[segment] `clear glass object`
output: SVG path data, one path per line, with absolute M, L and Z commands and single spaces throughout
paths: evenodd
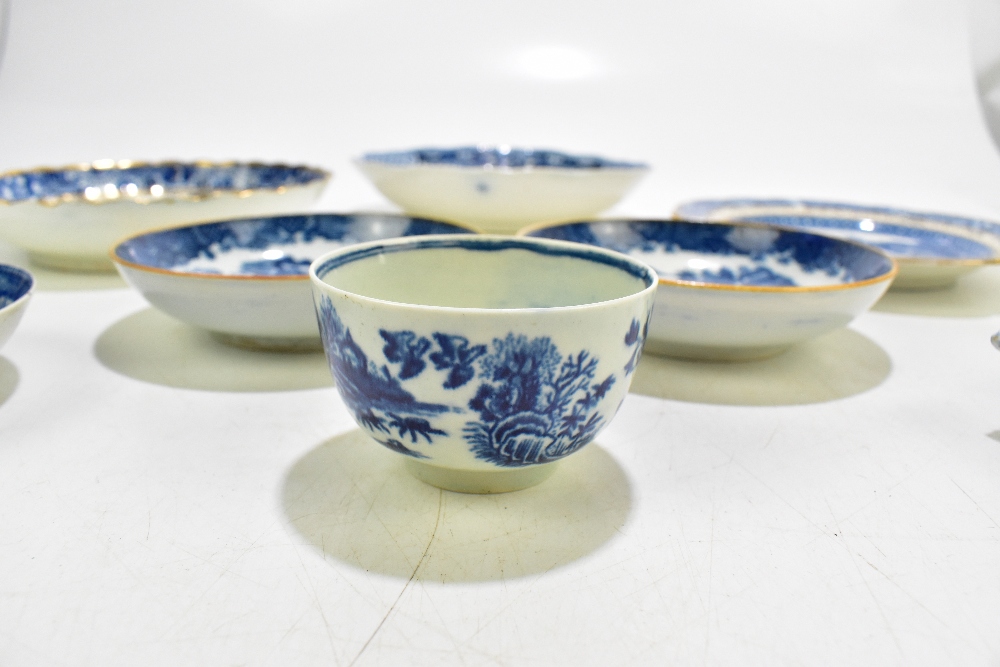
M 967 0 L 969 15 L 970 45 L 977 91 L 985 121 L 996 146 L 1000 149 L 1000 0 Z M 1000 350 L 1000 331 L 990 339 L 994 346 Z

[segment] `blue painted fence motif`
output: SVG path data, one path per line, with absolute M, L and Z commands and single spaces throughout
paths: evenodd
M 344 401 L 359 423 L 384 445 L 397 452 L 419 458 L 428 458 L 405 444 L 433 444 L 436 437 L 450 434 L 432 424 L 432 417 L 448 412 L 464 413 L 470 411 L 479 416 L 465 422 L 462 435 L 476 457 L 505 468 L 550 462 L 575 452 L 589 442 L 605 422 L 605 414 L 597 408 L 617 379 L 613 374 L 595 382 L 598 360 L 585 350 L 564 356 L 548 337 L 532 338 L 512 333 L 486 344 L 472 344 L 466 337 L 435 332 L 428 338 L 411 331 L 380 331 L 386 364 L 379 365 L 356 344 L 328 297 L 321 298 L 320 321 L 330 366 Z M 441 387 L 453 391 L 477 379 L 479 383 L 473 396 L 464 406 L 419 402 L 402 384 L 422 374 L 431 366 L 442 377 Z M 634 370 L 646 333 L 639 334 L 639 321 L 635 319 L 622 344 L 635 348 L 625 370 L 626 376 Z

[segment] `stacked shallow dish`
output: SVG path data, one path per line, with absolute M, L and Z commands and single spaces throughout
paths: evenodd
M 734 221 L 763 223 L 794 227 L 821 234 L 850 239 L 882 249 L 899 262 L 899 274 L 893 283 L 893 288 L 908 290 L 942 289 L 953 285 L 959 277 L 984 266 L 1000 262 L 1000 223 L 957 216 L 910 211 L 896 208 L 801 200 L 739 198 L 695 201 L 683 204 L 676 209 L 675 217 L 703 221 Z

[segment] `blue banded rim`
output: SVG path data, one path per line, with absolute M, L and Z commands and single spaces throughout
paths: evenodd
M 97 205 L 115 202 L 128 202 L 142 205 L 167 200 L 200 201 L 229 193 L 242 198 L 264 192 L 284 193 L 289 190 L 327 182 L 332 176 L 331 172 L 317 167 L 279 163 L 248 162 L 176 161 L 150 162 L 108 159 L 59 167 L 43 167 L 0 173 L 0 205 L 12 205 L 34 201 L 44 206 L 55 206 L 65 203 L 80 202 Z M 238 184 L 227 181 L 221 172 L 232 171 L 241 169 L 253 175 L 252 182 Z M 184 179 L 193 174 L 197 176 L 193 182 L 187 184 Z
M 556 240 L 500 235 L 473 234 L 469 235 L 436 235 L 400 238 L 366 243 L 328 253 L 320 257 L 310 266 L 309 277 L 313 282 L 337 293 L 370 303 L 389 304 L 422 310 L 476 313 L 536 313 L 540 311 L 566 311 L 589 308 L 633 299 L 656 289 L 658 276 L 651 266 L 626 255 L 594 246 Z M 518 249 L 559 257 L 570 257 L 614 267 L 644 282 L 646 287 L 622 297 L 580 305 L 525 308 L 483 308 L 439 306 L 390 301 L 362 295 L 329 285 L 323 279 L 331 270 L 358 260 L 385 254 L 420 250 L 429 248 L 455 248 L 490 252 Z
M 28 271 L 10 265 L 0 264 L 0 312 L 12 307 L 30 296 L 34 286 L 34 278 Z
M 650 167 L 644 163 L 610 159 L 595 155 L 573 154 L 548 149 L 520 148 L 500 145 L 496 146 L 465 146 L 449 148 L 430 147 L 388 152 L 369 152 L 356 159 L 358 163 L 372 163 L 399 168 L 422 167 L 469 169 L 493 169 L 513 171 L 540 169 L 545 170 L 594 171 L 614 170 L 635 171 L 647 171 Z
M 587 226 L 595 224 L 662 224 L 669 225 L 674 223 L 711 226 L 731 229 L 738 228 L 751 228 L 776 231 L 795 237 L 821 239 L 834 245 L 849 246 L 866 253 L 877 256 L 887 262 L 888 270 L 878 275 L 867 279 L 838 284 L 811 286 L 773 286 L 745 285 L 682 280 L 657 276 L 658 285 L 709 290 L 754 293 L 808 293 L 850 290 L 893 280 L 898 273 L 899 265 L 896 259 L 881 249 L 855 241 L 810 233 L 797 228 L 770 224 L 733 222 L 707 222 L 679 219 L 640 219 L 622 218 L 553 223 L 539 223 L 523 228 L 516 233 L 516 237 L 527 238 L 547 238 L 531 235 L 541 232 L 576 226 Z M 575 241 L 566 241 L 594 247 L 604 247 Z
M 145 272 L 169 276 L 220 281 L 309 281 L 310 275 L 308 271 L 298 274 L 221 274 L 178 270 L 137 261 L 128 256 L 130 246 L 138 242 L 154 241 L 187 235 L 198 235 L 209 238 L 198 239 L 198 250 L 210 247 L 213 242 L 212 235 L 227 228 L 256 225 L 262 222 L 284 227 L 283 231 L 294 233 L 301 230 L 288 228 L 300 227 L 308 221 L 330 222 L 335 225 L 340 224 L 345 228 L 356 222 L 370 222 L 390 220 L 409 223 L 404 236 L 391 239 L 430 235 L 471 235 L 477 233 L 470 228 L 456 223 L 391 213 L 305 213 L 299 214 L 243 218 L 197 223 L 181 226 L 172 226 L 156 230 L 138 233 L 120 240 L 109 252 L 109 257 L 115 264 Z M 345 247 L 357 247 L 360 243 L 349 243 Z M 322 236 L 328 240 L 335 241 L 340 239 Z M 199 255 L 194 253 L 188 259 L 194 259 Z M 274 243 L 274 247 L 280 247 L 282 243 Z M 271 246 L 261 245 L 258 249 Z
M 941 213 L 918 211 L 886 206 L 802 199 L 742 198 L 696 200 L 682 203 L 674 211 L 674 219 L 704 222 L 737 222 L 744 225 L 743 218 L 753 215 L 760 215 L 767 211 L 774 215 L 831 218 L 837 215 L 847 215 L 869 218 L 880 224 L 915 225 L 920 228 L 921 223 L 931 223 L 941 226 L 924 228 L 939 234 L 963 238 L 971 238 L 962 233 L 963 230 L 994 236 L 1000 244 L 1000 222 Z M 922 265 L 961 266 L 977 267 L 1000 263 L 1000 250 L 994 256 L 969 258 L 926 255 L 892 256 L 902 264 L 918 263 Z M 743 213 L 727 218 L 716 212 L 730 208 L 747 210 Z M 956 228 L 948 232 L 942 227 Z M 804 227 L 792 227 L 800 230 Z

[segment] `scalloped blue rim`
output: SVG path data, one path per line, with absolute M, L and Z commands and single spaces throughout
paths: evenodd
M 627 169 L 640 170 L 650 168 L 645 163 L 614 160 L 594 155 L 576 155 L 548 149 L 537 149 L 473 146 L 462 146 L 451 148 L 429 147 L 398 151 L 380 152 L 370 152 L 363 155 L 361 160 L 394 166 L 445 165 L 462 167 L 543 168 L 582 169 Z
M 449 238 L 418 238 L 409 243 L 375 243 L 366 247 L 343 251 L 315 266 L 315 275 L 321 280 L 333 269 L 356 261 L 383 254 L 438 248 L 455 248 L 475 251 L 496 252 L 514 249 L 523 250 L 556 257 L 570 257 L 602 264 L 621 270 L 644 282 L 647 288 L 658 283 L 659 278 L 653 269 L 626 255 L 607 251 L 593 252 L 584 244 L 548 244 L 524 238 L 486 238 L 474 235 Z
M 46 168 L 8 173 L 0 175 L 0 200 L 10 203 L 39 199 L 56 198 L 66 195 L 82 195 L 88 187 L 102 187 L 111 184 L 118 188 L 134 183 L 141 191 L 148 191 L 152 185 L 163 186 L 165 194 L 176 191 L 236 191 L 270 189 L 307 184 L 330 177 L 328 172 L 318 168 L 301 165 L 293 166 L 278 164 L 249 163 L 216 164 L 192 162 L 166 162 L 154 164 L 137 164 L 124 167 L 104 167 L 86 166 L 58 168 Z

